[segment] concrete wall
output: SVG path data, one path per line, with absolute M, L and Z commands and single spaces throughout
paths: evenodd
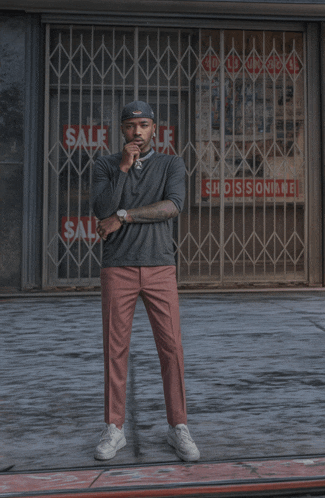
M 1 291 L 12 289 L 20 289 L 21 283 L 22 239 L 23 185 L 24 130 L 25 60 L 25 45 L 26 19 L 22 16 L 0 16 L 0 287 Z

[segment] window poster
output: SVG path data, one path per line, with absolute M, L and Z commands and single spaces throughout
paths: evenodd
M 249 203 L 290 202 L 304 202 L 305 179 L 304 98 L 304 71 L 302 56 L 294 50 L 288 50 L 296 45 L 292 42 L 286 44 L 287 53 L 278 53 L 273 49 L 267 53 L 264 43 L 264 53 L 260 54 L 256 47 L 247 55 L 233 49 L 237 43 L 233 40 L 231 49 L 225 59 L 222 78 L 220 57 L 211 51 L 203 59 L 196 78 L 196 129 L 195 133 L 198 158 L 198 173 L 196 177 L 196 203 L 219 205 L 222 194 L 226 203 L 241 202 Z M 221 139 L 225 140 L 222 151 Z

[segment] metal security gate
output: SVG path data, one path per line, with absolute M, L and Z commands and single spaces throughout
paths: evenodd
M 102 246 L 95 232 L 96 221 L 90 210 L 89 197 L 93 164 L 99 155 L 115 153 L 123 148 L 118 121 L 123 104 L 135 99 L 147 100 L 157 116 L 157 137 L 154 146 L 158 151 L 183 156 L 187 168 L 185 209 L 175 226 L 175 252 L 179 284 L 214 284 L 307 281 L 306 232 L 306 85 L 304 33 L 298 32 L 189 29 L 168 29 L 59 26 L 47 25 L 46 78 L 44 252 L 44 287 L 56 285 L 98 285 Z

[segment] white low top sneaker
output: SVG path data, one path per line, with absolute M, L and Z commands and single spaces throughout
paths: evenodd
M 176 449 L 176 453 L 182 460 L 187 461 L 197 461 L 200 457 L 200 453 L 195 443 L 191 437 L 187 425 L 183 424 L 177 424 L 174 428 L 169 425 L 167 436 L 167 441 L 170 445 Z
M 100 442 L 96 448 L 94 457 L 99 460 L 107 460 L 113 458 L 116 454 L 117 450 L 121 449 L 126 445 L 126 441 L 124 433 L 124 426 L 120 431 L 115 424 L 107 424 L 107 425 L 103 432 L 102 431 Z

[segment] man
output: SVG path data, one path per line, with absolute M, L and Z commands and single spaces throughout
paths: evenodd
M 102 157 L 96 161 L 93 179 L 93 210 L 99 221 L 97 231 L 104 241 L 103 259 L 101 273 L 105 382 L 105 416 L 106 428 L 96 449 L 95 458 L 101 460 L 113 459 L 117 450 L 126 445 L 124 431 L 127 365 L 133 316 L 138 295 L 142 297 L 150 320 L 160 360 L 168 424 L 167 442 L 175 448 L 178 456 L 185 461 L 199 460 L 200 454 L 188 431 L 184 379 L 184 365 L 180 326 L 175 264 L 172 237 L 172 218 L 177 216 L 182 209 L 185 193 L 185 166 L 182 158 L 157 153 L 150 147 L 155 131 L 154 114 L 148 103 L 136 101 L 124 106 L 121 117 L 121 129 L 126 143 L 121 153 Z

